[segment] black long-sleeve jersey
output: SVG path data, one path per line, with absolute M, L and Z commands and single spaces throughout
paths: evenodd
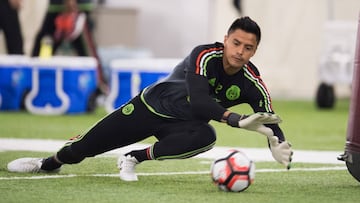
M 158 82 L 144 89 L 141 94 L 141 98 L 150 111 L 162 117 L 173 118 L 183 120 L 202 120 L 206 121 L 213 120 L 220 121 L 227 108 L 238 104 L 247 103 L 251 106 L 254 112 L 267 112 L 274 113 L 271 103 L 271 99 L 268 91 L 260 76 L 258 69 L 250 62 L 243 67 L 239 72 L 234 75 L 227 75 L 224 70 L 223 63 L 223 53 L 224 47 L 222 43 L 216 42 L 216 43 L 198 46 L 194 48 L 190 55 L 177 65 L 169 76 Z M 278 125 L 266 125 L 273 129 L 274 133 L 281 140 L 285 139 L 281 130 Z

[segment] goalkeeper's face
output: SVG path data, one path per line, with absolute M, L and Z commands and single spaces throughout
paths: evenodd
M 256 35 L 251 33 L 246 32 L 240 29 L 236 29 L 236 30 L 230 33 L 224 37 L 224 53 L 223 60 L 225 71 L 228 73 L 235 73 L 239 70 L 246 64 L 248 63 L 251 57 L 255 54 L 257 47 L 258 43 L 256 39 Z

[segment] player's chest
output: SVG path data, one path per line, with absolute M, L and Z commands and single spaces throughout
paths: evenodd
M 224 100 L 231 101 L 232 101 L 240 99 L 241 95 L 241 94 L 244 90 L 246 85 L 246 81 L 243 74 L 239 73 L 233 76 L 228 76 L 224 74 L 220 73 L 215 73 L 212 75 L 208 75 L 209 88 L 210 94 L 213 98 L 219 102 L 226 101 Z

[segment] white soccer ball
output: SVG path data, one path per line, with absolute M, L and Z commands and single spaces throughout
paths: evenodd
M 253 183 L 255 176 L 255 166 L 254 162 L 247 157 L 244 153 L 238 150 L 232 150 L 225 156 L 217 159 L 212 163 L 211 168 L 211 176 L 213 181 L 221 190 L 229 192 L 241 192 L 245 190 Z

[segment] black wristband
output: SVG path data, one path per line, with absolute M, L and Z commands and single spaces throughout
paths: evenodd
M 242 116 L 236 113 L 230 113 L 226 119 L 225 119 L 228 125 L 232 126 L 233 127 L 239 127 L 239 122 Z

